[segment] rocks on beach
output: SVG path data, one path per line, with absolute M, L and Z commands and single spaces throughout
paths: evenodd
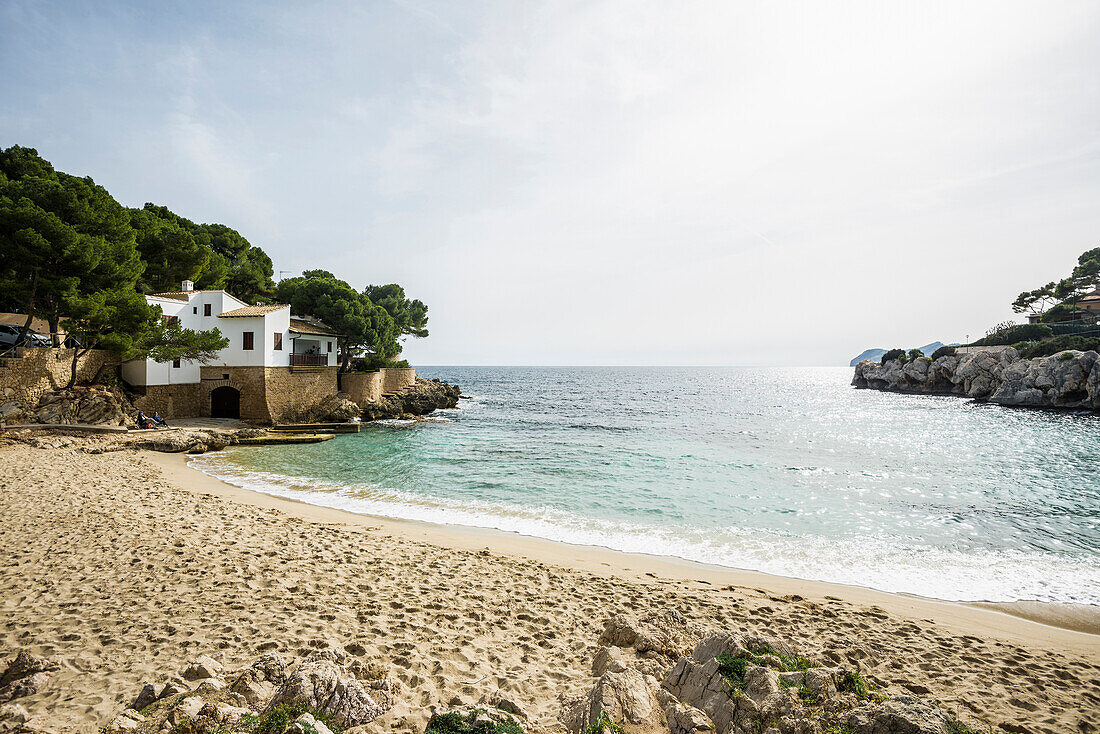
M 1100 410 L 1100 355 L 1093 351 L 1064 351 L 1051 356 L 1024 360 L 1013 347 L 995 350 L 982 350 L 936 358 L 920 357 L 903 363 L 899 360 L 889 360 L 882 364 L 867 359 L 856 366 L 852 384 L 857 387 L 900 392 L 958 395 L 1010 406 Z
M 208 655 L 198 656 L 177 675 L 169 675 L 167 680 L 145 684 L 130 706 L 117 715 L 103 731 L 107 734 L 172 732 L 176 734 L 202 734 L 261 731 L 274 733 L 322 734 L 336 730 L 350 731 L 368 724 L 393 706 L 396 685 L 389 677 L 387 668 L 379 663 L 365 664 L 360 660 L 350 661 L 343 649 L 319 649 L 288 665 L 276 652 L 265 653 L 245 669 L 228 673 L 219 661 Z

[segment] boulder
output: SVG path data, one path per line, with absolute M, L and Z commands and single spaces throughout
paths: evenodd
M 131 708 L 125 710 L 109 723 L 104 730 L 104 734 L 121 734 L 139 729 L 145 722 L 145 717 L 135 710 Z
M 166 684 L 162 683 L 157 684 L 151 683 L 145 685 L 139 693 L 131 705 L 132 709 L 140 711 L 163 697 Z
M 0 704 L 11 700 L 34 694 L 49 680 L 53 671 L 58 669 L 58 664 L 48 659 L 22 651 L 9 661 L 0 677 Z
M 847 722 L 855 734 L 946 734 L 950 731 L 949 726 L 951 719 L 937 708 L 922 699 L 911 696 L 897 696 L 880 705 L 863 705 L 848 713 Z
M 488 706 L 513 715 L 521 719 L 526 720 L 530 718 L 529 714 L 520 704 L 503 692 L 499 690 L 495 690 L 482 696 L 479 701 L 480 705 Z
M 628 722 L 632 724 L 652 724 L 660 712 L 656 696 L 656 681 L 628 668 L 620 672 L 608 672 L 601 676 L 593 688 L 581 696 L 563 699 L 561 721 L 570 732 L 582 732 L 602 718 L 607 718 L 614 722 Z
M 605 672 L 621 672 L 627 668 L 620 648 L 615 646 L 601 646 L 598 650 L 593 660 L 592 671 L 593 676 L 598 677 L 602 676 Z
M 332 730 L 323 723 L 317 720 L 310 713 L 304 713 L 286 730 L 286 734 L 333 734 Z
M 690 705 L 674 702 L 665 709 L 665 715 L 668 726 L 669 734 L 694 734 L 698 732 L 709 732 L 714 730 L 714 726 L 707 715 L 702 711 Z
M 634 649 L 639 653 L 654 652 L 672 660 L 687 654 L 702 636 L 702 630 L 689 622 L 680 612 L 673 610 L 664 610 L 644 617 L 639 620 L 627 615 L 617 615 L 608 621 L 599 639 L 599 645 Z
M 369 693 L 358 679 L 348 673 L 334 661 L 328 650 L 310 654 L 290 673 L 271 699 L 267 706 L 267 712 L 282 703 L 302 702 L 331 718 L 339 727 L 351 727 L 368 723 L 391 707 L 393 702 L 387 691 L 373 691 Z
M 208 655 L 202 655 L 187 665 L 182 674 L 183 678 L 190 681 L 215 678 L 221 673 L 223 666 Z
M 231 686 L 231 691 L 240 694 L 250 705 L 259 707 L 266 703 L 274 694 L 277 687 L 286 680 L 286 664 L 276 652 L 268 652 L 258 659 L 248 668 L 240 673 Z

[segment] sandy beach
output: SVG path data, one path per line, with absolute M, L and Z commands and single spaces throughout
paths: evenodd
M 353 515 L 241 490 L 192 470 L 181 456 L 128 451 L 91 455 L 74 450 L 0 446 L 0 655 L 25 650 L 60 661 L 61 669 L 37 695 L 20 700 L 44 731 L 94 732 L 127 705 L 143 684 L 205 652 L 229 666 L 245 665 L 264 650 L 292 653 L 334 644 L 383 661 L 403 686 L 397 705 L 371 725 L 380 731 L 421 732 L 432 706 L 474 701 L 491 688 L 506 691 L 533 713 L 532 731 L 558 731 L 559 696 L 590 686 L 592 657 L 603 624 L 616 613 L 644 614 L 672 607 L 706 629 L 764 630 L 799 645 L 806 656 L 857 663 L 886 694 L 914 693 L 935 699 L 964 720 L 1013 732 L 1096 732 L 1100 709 L 1100 644 L 1094 610 L 1026 604 L 1003 607 L 950 603 L 494 533 Z

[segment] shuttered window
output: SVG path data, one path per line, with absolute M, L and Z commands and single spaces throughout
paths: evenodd
M 332 352 L 332 342 L 330 341 L 328 342 L 327 343 L 327 350 L 328 352 Z
M 211 316 L 211 304 L 204 304 L 204 316 Z
M 282 351 L 282 333 L 276 332 L 278 333 L 274 333 L 274 343 L 273 348 L 277 351 Z
M 243 332 L 243 350 L 254 350 L 254 332 Z

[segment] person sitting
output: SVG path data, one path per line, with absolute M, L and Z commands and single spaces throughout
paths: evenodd
M 146 416 L 142 410 L 138 410 L 136 421 L 139 428 L 144 429 L 150 429 L 154 427 L 153 422 Z
M 166 428 L 169 427 L 164 418 L 160 416 L 159 411 L 155 411 L 152 420 L 156 427 L 162 427 Z

